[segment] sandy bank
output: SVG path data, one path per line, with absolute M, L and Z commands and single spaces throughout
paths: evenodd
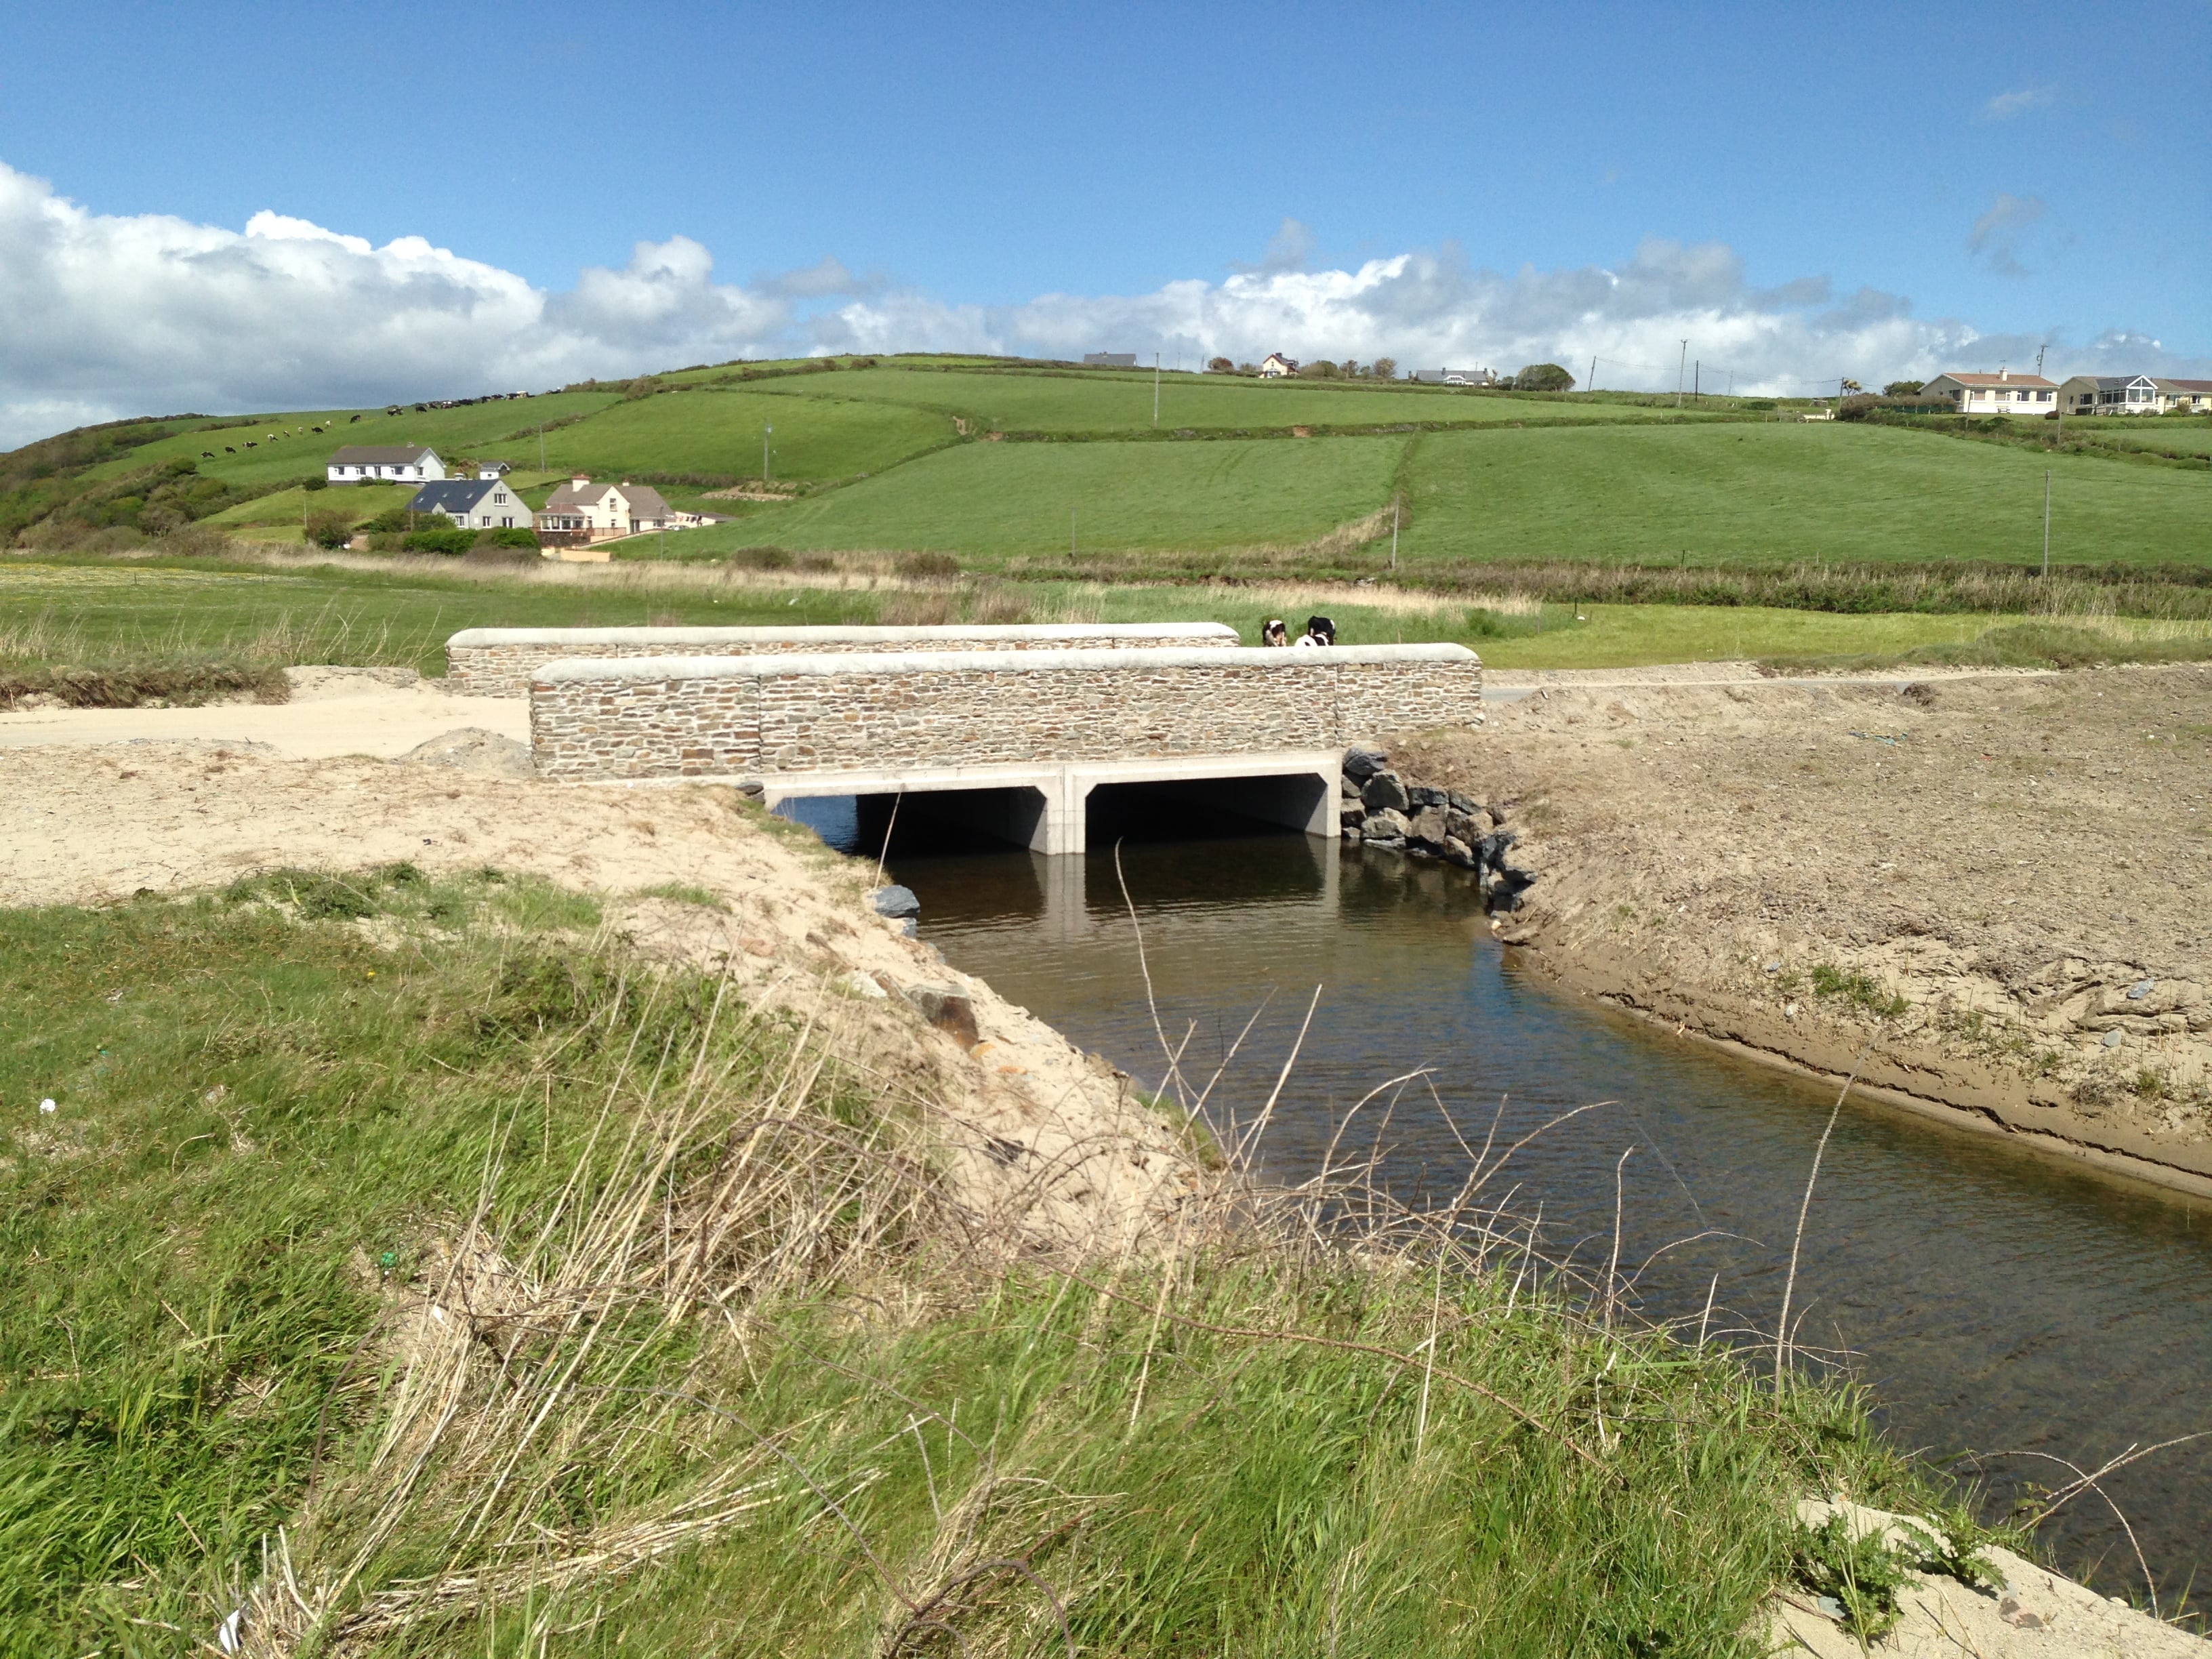
M 1176 1215 L 1204 1180 L 1179 1133 L 1133 1097 L 1117 1072 L 873 914 L 864 894 L 871 872 L 827 851 L 808 832 L 769 818 L 726 787 L 654 789 L 561 786 L 360 757 L 295 760 L 216 743 L 138 740 L 81 748 L 49 743 L 0 750 L 1 904 L 96 903 L 216 884 L 276 866 L 357 869 L 404 859 L 428 871 L 484 866 L 529 872 L 605 896 L 607 927 L 642 951 L 728 971 L 750 1001 L 780 1006 L 826 1028 L 836 1052 L 911 1103 L 944 1150 L 971 1206 L 1033 1246 L 1115 1250 Z M 921 988 L 967 997 L 976 1041 L 929 1025 L 906 993 Z M 153 712 L 211 717 L 313 712 L 313 705 Z M 475 725 L 486 699 L 468 700 L 465 724 Z
M 1916 1110 L 2192 1192 L 2212 1193 L 2212 670 L 2195 665 L 1911 684 L 1550 686 L 1493 710 L 1484 732 L 1409 738 L 1393 746 L 1403 771 L 1492 800 L 1517 798 L 1515 859 L 1540 878 L 1500 932 L 1538 971 L 1693 1036 L 1838 1079 L 1857 1066 L 1865 1086 Z

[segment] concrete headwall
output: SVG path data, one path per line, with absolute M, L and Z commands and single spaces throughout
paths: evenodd
M 1115 624 L 951 626 L 653 627 L 594 629 L 472 629 L 456 633 L 447 642 L 448 689 L 470 695 L 519 696 L 526 693 L 532 674 L 548 662 L 569 659 L 617 659 L 931 651 L 1015 651 L 1093 648 L 1233 647 L 1240 643 L 1237 630 L 1219 623 Z
M 869 655 L 565 660 L 545 665 L 531 681 L 532 739 L 540 776 L 573 778 L 648 778 L 944 769 L 1332 750 L 1389 729 L 1481 723 L 1481 664 L 1474 653 L 1454 644 L 1291 650 L 1231 647 L 896 653 Z

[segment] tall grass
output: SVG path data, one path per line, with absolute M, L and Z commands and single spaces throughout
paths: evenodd
M 1497 1194 L 1503 1155 L 1487 1149 L 1450 1205 L 1411 1212 L 1367 1180 L 1375 1154 L 1342 1154 L 1328 1177 L 1285 1192 L 1191 1163 L 1163 1171 L 1148 1232 L 1102 1255 L 1033 1224 L 1034 1183 L 977 1188 L 939 1138 L 943 1103 L 911 1066 L 877 1060 L 828 986 L 776 1011 L 744 1005 L 726 981 L 643 964 L 591 938 L 592 905 L 491 874 L 440 883 L 402 866 L 357 875 L 281 874 L 192 901 L 0 915 L 0 1098 L 58 1097 L 56 1114 L 10 1118 L 1 1176 L 9 1292 L 0 1310 L 8 1431 L 0 1442 L 0 1653 L 201 1652 L 226 1620 L 249 1655 L 1188 1653 L 1755 1653 L 1755 1611 L 1794 1559 L 1793 1498 L 1808 1489 L 1927 1507 L 1925 1479 L 1878 1442 L 1850 1391 L 1805 1385 L 1778 1397 L 1723 1349 L 1613 1316 L 1614 1285 L 1579 1283 L 1546 1263 Z M 1254 1127 L 1220 1125 L 1233 1155 Z

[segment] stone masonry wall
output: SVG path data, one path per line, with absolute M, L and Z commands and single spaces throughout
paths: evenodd
M 568 661 L 546 665 L 531 683 L 532 735 L 539 775 L 577 779 L 734 775 L 1146 758 L 1340 747 L 1383 729 L 1480 724 L 1481 665 L 1474 653 L 1454 645 L 1283 651 L 1241 648 L 958 653 L 935 652 L 881 656 Z
M 1234 647 L 1240 642 L 1235 630 L 1222 624 L 1201 623 L 751 628 L 640 628 L 462 630 L 447 643 L 448 690 L 471 696 L 526 696 L 532 673 L 549 662 L 571 659 L 629 659 L 649 657 L 710 657 L 930 651 L 990 651 L 1089 648 Z

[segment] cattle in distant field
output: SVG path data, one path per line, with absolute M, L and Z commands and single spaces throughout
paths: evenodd
M 203 451 L 201 453 L 201 459 L 214 459 L 214 452 L 210 451 Z
M 349 423 L 358 422 L 362 417 L 361 414 L 355 414 L 349 417 Z
M 225 454 L 231 454 L 234 455 L 237 452 L 234 447 L 226 446 L 224 451 Z
M 256 442 L 252 441 L 249 441 L 243 447 L 249 450 L 256 448 L 258 446 Z

